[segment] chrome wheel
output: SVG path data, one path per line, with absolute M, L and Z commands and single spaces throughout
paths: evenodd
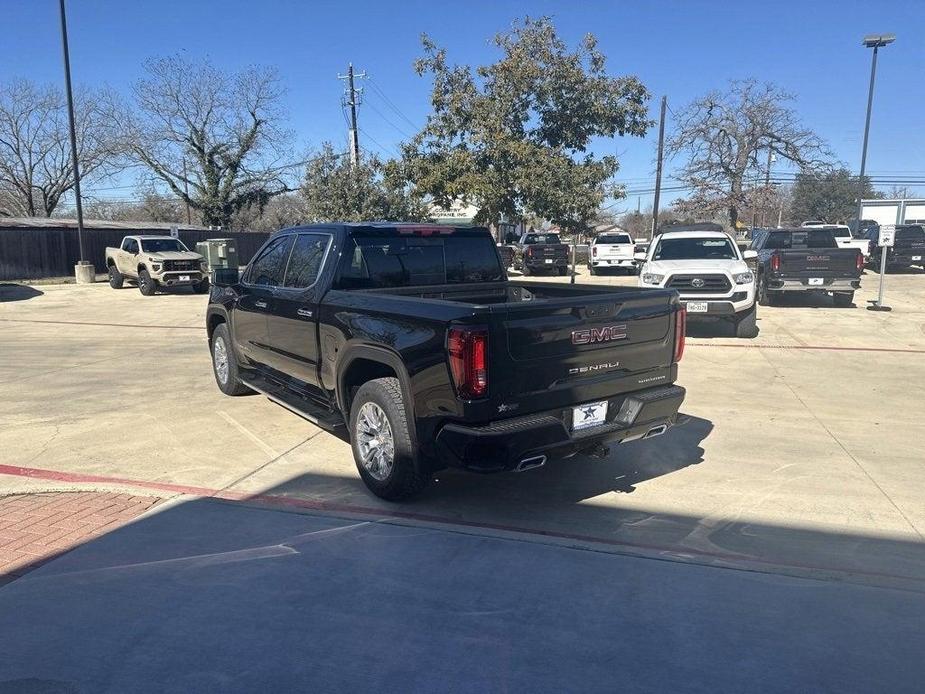
M 229 369 L 227 348 L 223 337 L 219 336 L 213 340 L 213 350 L 214 366 L 216 374 L 222 384 L 226 384 L 228 380 Z
M 384 411 L 379 405 L 373 402 L 366 402 L 359 411 L 356 422 L 356 439 L 362 465 L 368 473 L 378 481 L 385 481 L 391 473 L 394 462 L 394 440 L 391 427 Z

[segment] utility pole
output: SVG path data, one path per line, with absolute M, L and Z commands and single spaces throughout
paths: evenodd
M 360 73 L 354 73 L 352 63 L 349 63 L 347 75 L 338 75 L 338 79 L 346 80 L 345 93 L 342 103 L 342 105 L 350 107 L 350 128 L 349 133 L 351 165 L 356 166 L 359 162 L 359 152 L 357 118 L 357 107 L 360 102 L 360 98 L 362 94 L 362 87 L 359 91 L 355 87 L 355 79 L 362 79 L 366 77 L 365 71 Z
M 59 0 L 66 93 L 68 111 L 72 165 L 74 176 L 74 184 L 76 207 L 79 254 L 79 262 L 75 270 L 75 276 L 78 282 L 85 283 L 92 283 L 95 279 L 95 270 L 93 265 L 86 262 L 83 239 L 84 231 L 77 148 L 74 109 L 73 102 L 65 5 L 65 0 Z
M 189 187 L 187 171 L 187 161 L 185 156 L 183 159 L 183 174 L 185 194 L 185 202 L 186 210 L 187 224 L 191 226 L 191 212 L 189 202 Z
M 658 219 L 660 199 L 661 180 L 662 176 L 665 120 L 667 104 L 667 97 L 663 95 L 661 103 L 657 162 L 656 179 L 654 196 L 652 232 L 651 239 L 658 227 Z

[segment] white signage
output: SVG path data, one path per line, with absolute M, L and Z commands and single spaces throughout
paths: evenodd
M 880 225 L 878 244 L 881 247 L 891 247 L 894 245 L 895 229 L 895 224 L 889 224 L 885 225 Z

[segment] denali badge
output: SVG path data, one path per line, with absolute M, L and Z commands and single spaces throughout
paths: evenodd
M 609 362 L 605 363 L 584 366 L 569 368 L 569 375 L 578 375 L 605 370 L 609 370 L 620 366 L 620 362 Z
M 818 255 L 820 256 L 807 256 L 806 259 L 809 262 L 829 261 L 831 256 Z
M 703 279 L 699 278 L 694 278 L 691 282 L 692 287 L 698 288 L 702 288 L 704 286 L 705 282 Z
M 594 328 L 582 330 L 572 331 L 571 336 L 571 343 L 578 345 L 606 342 L 627 339 L 626 324 L 621 324 L 599 328 Z

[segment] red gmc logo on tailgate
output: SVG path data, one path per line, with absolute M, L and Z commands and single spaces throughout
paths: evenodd
M 626 324 L 617 325 L 573 331 L 571 334 L 571 342 L 577 345 L 608 342 L 625 339 L 627 339 Z

